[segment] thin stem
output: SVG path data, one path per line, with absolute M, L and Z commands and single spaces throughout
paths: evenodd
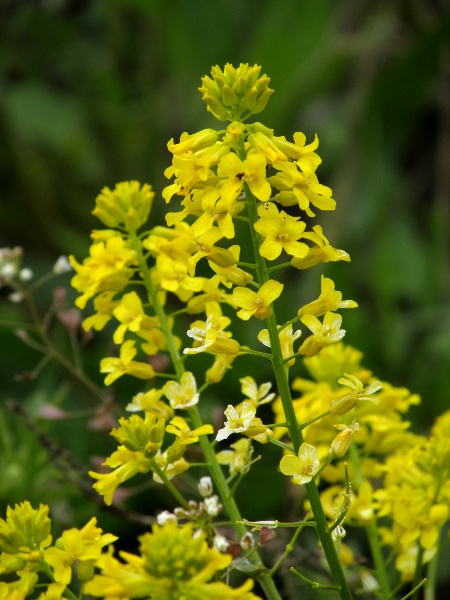
M 178 380 L 185 372 L 183 361 L 180 355 L 165 312 L 158 298 L 156 289 L 151 278 L 149 269 L 143 255 L 141 246 L 135 233 L 130 232 L 130 240 L 137 254 L 140 268 L 149 298 L 152 303 L 153 307 L 166 341 L 168 351 L 172 361 Z M 215 443 L 210 443 L 206 435 L 201 435 L 199 441 L 205 460 L 209 465 L 209 470 L 227 513 L 234 524 L 234 528 L 240 539 L 246 532 L 246 527 L 236 522 L 243 520 L 233 497 L 229 497 L 230 490 L 213 448 Z M 269 600 L 282 600 L 270 575 L 265 571 L 255 576 Z M 203 424 L 198 408 L 194 406 L 190 411 L 193 427 L 199 429 Z M 263 563 L 258 553 L 254 552 L 249 558 L 257 570 L 263 569 Z
M 299 316 L 298 316 L 288 321 L 283 325 L 279 327 L 278 332 L 281 333 L 281 331 L 282 331 L 291 324 L 293 324 L 301 319 L 300 318 Z
M 421 582 L 416 585 L 409 593 L 404 596 L 401 600 L 406 600 L 412 596 L 416 597 L 418 593 L 418 591 L 427 581 L 427 579 L 425 577 Z
M 272 363 L 284 412 L 290 435 L 294 448 L 294 453 L 298 454 L 299 449 L 304 440 L 298 425 L 290 391 L 289 380 L 289 366 L 284 365 L 275 313 L 273 309 L 271 316 L 266 319 L 273 359 Z M 328 523 L 324 513 L 315 481 L 311 481 L 305 485 L 317 528 L 318 535 L 331 572 L 340 594 L 342 600 L 350 600 L 352 596 L 348 585 L 331 535 L 328 531 Z M 269 275 L 264 258 L 260 254 L 261 237 L 254 228 L 258 219 L 257 208 L 257 203 L 247 184 L 244 184 L 244 190 L 249 201 L 248 206 L 248 214 L 250 219 L 252 240 L 255 262 L 257 266 L 258 279 L 261 286 L 269 280 Z M 239 153 L 241 160 L 245 160 L 246 156 L 243 136 L 241 136 Z
M 97 387 L 95 383 L 82 373 L 78 372 L 74 366 L 54 345 L 44 328 L 42 327 L 40 319 L 36 309 L 32 295 L 25 289 L 25 299 L 27 303 L 29 311 L 37 331 L 53 359 L 57 362 L 76 379 L 77 379 L 82 383 L 97 397 L 104 403 L 104 397 L 101 389 Z
M 300 357 L 304 357 L 305 356 L 300 353 L 295 353 L 290 356 L 282 360 L 282 364 L 285 364 L 289 362 L 293 359 Z
M 368 523 L 365 527 L 377 576 L 378 582 L 380 586 L 381 592 L 383 598 L 389 598 L 391 594 L 391 590 L 387 574 L 386 567 L 384 560 L 383 555 L 379 541 L 376 523 Z M 356 482 L 359 489 L 364 480 L 361 467 L 359 452 L 357 445 L 352 443 L 349 450 L 353 465 Z
M 237 264 L 238 266 L 242 266 L 247 268 L 251 268 L 255 270 L 257 268 L 255 264 L 251 263 L 244 262 L 240 261 L 238 261 Z
M 287 450 L 292 453 L 295 454 L 295 452 L 294 448 L 280 441 L 269 437 L 267 438 L 269 442 L 282 448 Z
M 276 265 L 267 269 L 268 273 L 284 268 L 292 266 L 290 262 L 287 263 L 283 263 L 278 265 Z
M 253 355 L 262 357 L 268 359 L 272 362 L 272 356 L 270 353 L 257 351 L 251 349 L 246 347 L 244 347 L 240 346 L 240 353 L 250 354 Z
M 163 482 L 166 487 L 172 495 L 180 504 L 185 510 L 190 510 L 189 504 L 178 491 L 168 478 L 162 469 L 158 465 L 154 459 L 150 459 L 150 461 L 152 468 Z
M 312 588 L 317 589 L 326 589 L 335 590 L 341 592 L 342 592 L 341 588 L 339 586 L 335 586 L 323 584 L 318 583 L 308 579 L 301 574 L 292 567 L 291 566 L 290 571 L 297 575 L 301 580 L 310 585 L 311 585 Z
M 294 548 L 296 541 L 303 528 L 304 524 L 300 524 L 294 534 L 290 541 L 286 546 L 285 550 L 283 554 L 270 571 L 270 575 L 271 573 L 272 577 L 284 561 L 287 558 Z
M 421 586 L 426 580 L 426 579 L 421 582 L 420 581 L 422 575 L 423 561 L 424 554 L 425 550 L 419 543 L 419 548 L 417 556 L 416 565 L 412 585 L 412 590 L 408 595 L 403 598 L 406 598 L 412 596 L 414 600 L 418 599 L 418 591 Z
M 438 568 L 439 556 L 439 552 L 436 553 L 431 560 L 428 566 L 427 573 L 427 584 L 425 588 L 424 594 L 425 600 L 435 600 L 436 596 L 436 583 Z M 436 541 L 436 545 L 439 545 L 439 539 L 442 529 L 439 532 L 438 540 Z
M 314 521 L 283 522 L 279 522 L 278 520 L 268 521 L 249 521 L 246 519 L 244 519 L 240 522 L 245 525 L 253 528 L 253 530 L 259 530 L 263 527 L 274 528 L 285 528 L 300 527 L 310 526 L 315 527 L 316 525 Z
M 329 410 L 317 416 L 302 424 L 299 428 L 301 431 L 309 425 L 326 416 L 328 416 L 332 412 Z

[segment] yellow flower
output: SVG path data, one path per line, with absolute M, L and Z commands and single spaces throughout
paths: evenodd
M 221 600 L 258 600 L 250 591 L 253 583 L 250 579 L 241 587 L 234 589 L 217 580 L 210 582 L 218 572 L 228 567 L 232 559 L 231 555 L 223 554 L 208 546 L 205 533 L 194 533 L 194 526 L 190 523 L 180 527 L 175 523 L 169 522 L 162 526 L 154 524 L 151 533 L 147 533 L 140 537 L 140 557 L 121 551 L 121 557 L 125 560 L 125 564 L 118 561 L 109 553 L 103 554 L 97 562 L 103 573 L 86 584 L 84 591 L 88 594 L 108 600 L 128 600 L 140 598 L 148 598 L 152 600 L 210 599 Z
M 227 178 L 222 185 L 221 190 L 221 194 L 222 198 L 231 200 L 238 196 L 244 183 L 247 183 L 248 187 L 255 197 L 264 202 L 270 198 L 271 194 L 271 187 L 266 178 L 266 157 L 261 153 L 257 153 L 249 154 L 246 160 L 241 161 L 235 153 L 231 152 L 225 156 L 221 160 L 218 167 L 218 175 Z
M 187 409 L 197 404 L 199 400 L 199 395 L 197 391 L 196 381 L 194 376 L 191 372 L 187 371 L 181 377 L 180 384 L 175 381 L 168 381 L 163 388 L 164 395 L 169 399 L 171 407 L 174 409 Z
M 173 417 L 174 412 L 172 408 L 163 401 L 161 399 L 163 393 L 163 389 L 152 389 L 145 393 L 141 392 L 134 396 L 131 403 L 126 406 L 126 410 L 130 412 L 146 411 L 147 412 L 163 418 L 168 421 L 169 419 Z
M 167 145 L 168 149 L 172 154 L 179 155 L 189 151 L 195 152 L 206 147 L 210 147 L 216 143 L 218 136 L 218 132 L 212 129 L 205 129 L 190 135 L 186 131 L 181 135 L 179 144 L 174 144 L 173 139 L 170 140 Z
M 138 473 L 148 473 L 151 468 L 150 459 L 145 457 L 142 452 L 133 452 L 129 450 L 124 446 L 120 446 L 111 456 L 107 458 L 103 465 L 111 467 L 114 470 L 109 473 L 98 473 L 90 471 L 89 475 L 93 478 L 98 480 L 93 486 L 100 495 L 104 496 L 105 504 L 111 505 L 115 491 L 120 484 L 135 476 Z
M 338 313 L 327 312 L 322 323 L 314 316 L 309 314 L 302 316 L 301 321 L 314 333 L 306 339 L 301 346 L 298 351 L 302 354 L 309 357 L 315 356 L 323 347 L 329 344 L 340 341 L 345 336 L 345 330 L 340 329 L 342 318 Z
M 230 334 L 214 328 L 214 322 L 213 324 L 214 315 L 212 314 L 208 316 L 205 326 L 205 330 L 199 327 L 194 327 L 187 332 L 187 335 L 201 344 L 196 347 L 183 349 L 184 354 L 193 354 L 206 351 L 207 353 L 218 354 L 236 355 L 239 351 L 239 343 L 229 337 Z
M 137 293 L 133 291 L 123 296 L 120 302 L 113 311 L 113 315 L 121 324 L 115 331 L 113 338 L 115 344 L 120 345 L 123 341 L 125 332 L 128 330 L 136 333 L 141 327 L 142 322 L 145 317 L 141 301 Z
M 241 411 L 239 414 L 232 405 L 228 405 L 227 409 L 224 411 L 227 418 L 224 428 L 220 429 L 216 437 L 217 442 L 228 438 L 233 433 L 239 433 L 247 431 L 252 421 L 254 420 L 256 412 L 256 407 L 252 404 L 245 401 Z
M 293 477 L 293 484 L 300 485 L 310 482 L 319 468 L 319 460 L 318 460 L 316 448 L 306 443 L 303 443 L 300 448 L 297 456 L 293 455 L 287 455 L 282 458 L 280 464 L 280 470 L 284 475 Z
M 292 324 L 283 328 L 279 334 L 279 337 L 283 358 L 286 359 L 294 354 L 293 344 L 301 335 L 301 330 L 297 330 L 294 334 Z M 264 329 L 259 332 L 258 339 L 261 343 L 270 348 L 270 339 L 268 330 Z M 295 362 L 295 358 L 294 358 L 288 362 L 288 366 L 292 366 Z M 282 328 L 278 325 L 278 329 Z
M 315 171 L 316 169 L 322 162 L 320 158 L 314 151 L 318 148 L 319 142 L 316 134 L 315 137 L 315 141 L 305 146 L 306 137 L 302 132 L 297 132 L 293 134 L 294 144 L 287 142 L 284 136 L 280 137 L 273 136 L 271 139 L 274 144 L 281 150 L 286 157 L 296 160 L 297 166 L 303 171 Z
M 229 465 L 230 472 L 230 476 L 233 476 L 241 472 L 245 464 L 250 462 L 251 454 L 252 454 L 251 439 L 247 437 L 248 438 L 242 438 L 229 446 L 234 450 L 225 450 L 218 452 L 216 456 L 220 465 Z
M 332 312 L 342 308 L 355 308 L 358 306 L 356 302 L 350 300 L 342 301 L 342 293 L 335 290 L 335 283 L 330 279 L 321 275 L 321 293 L 318 299 L 306 305 L 299 309 L 298 314 L 299 317 L 309 314 L 318 317 L 323 315 L 327 312 L 331 311 Z
M 302 236 L 306 226 L 305 222 L 298 222 L 300 217 L 293 217 L 282 211 L 280 213 L 274 203 L 266 203 L 258 208 L 258 214 L 260 218 L 255 224 L 254 229 L 265 238 L 260 248 L 260 254 L 268 260 L 274 260 L 279 257 L 283 249 L 288 254 L 298 258 L 304 258 L 307 254 L 310 248 L 305 244 L 298 241 Z
M 210 281 L 217 286 L 219 282 L 229 288 L 233 288 L 233 285 L 245 287 L 247 283 L 253 280 L 253 276 L 238 267 L 236 264 L 239 260 L 240 252 L 240 247 L 237 245 L 232 245 L 227 251 L 235 261 L 231 264 L 222 265 L 218 264 L 218 258 L 211 253 L 208 257 L 208 262 L 210 267 L 216 274 Z
M 242 287 L 235 288 L 233 292 L 233 303 L 242 309 L 238 311 L 237 316 L 244 320 L 248 320 L 252 315 L 261 320 L 263 320 L 272 314 L 271 303 L 275 301 L 280 295 L 283 288 L 282 284 L 274 280 L 270 280 L 262 285 L 260 289 L 256 292 Z
M 272 382 L 267 382 L 262 384 L 258 387 L 255 381 L 252 377 L 248 376 L 239 380 L 241 384 L 241 391 L 250 401 L 256 408 L 261 405 L 271 402 L 275 396 L 275 393 L 269 393 L 272 386 Z
M 227 370 L 231 368 L 231 364 L 237 356 L 235 355 L 217 355 L 212 366 L 207 370 L 205 374 L 205 378 L 208 383 L 219 383 L 224 376 Z
M 298 269 L 306 269 L 323 262 L 332 262 L 342 260 L 349 262 L 351 257 L 345 251 L 334 248 L 330 245 L 327 239 L 323 234 L 321 226 L 317 225 L 313 227 L 313 232 L 305 232 L 302 237 L 316 243 L 315 247 L 309 249 L 308 254 L 303 258 L 298 258 L 294 257 L 291 261 L 292 266 Z
M 230 200 L 225 198 L 220 199 L 220 191 L 215 188 L 206 188 L 202 195 L 201 204 L 202 214 L 192 226 L 191 229 L 192 234 L 197 237 L 205 233 L 213 227 L 217 225 L 223 236 L 231 240 L 235 235 L 235 231 L 233 221 L 233 217 L 244 209 L 244 203 L 236 201 L 235 197 Z
M 100 557 L 103 547 L 112 543 L 119 538 L 111 534 L 103 534 L 102 530 L 96 526 L 97 521 L 94 516 L 81 530 L 74 528 L 63 532 L 62 537 L 57 540 L 55 545 L 45 550 L 44 555 L 45 560 L 53 569 L 54 577 L 56 582 L 67 585 L 71 582 L 72 576 L 72 565 L 78 560 L 80 564 L 86 561 L 92 561 L 96 560 Z
M 100 367 L 100 373 L 108 373 L 105 379 L 105 385 L 111 385 L 117 379 L 123 375 L 128 374 L 141 379 L 152 379 L 155 373 L 152 367 L 148 363 L 137 362 L 132 360 L 138 351 L 134 348 L 135 342 L 132 340 L 128 340 L 122 344 L 120 351 L 120 358 L 106 358 L 101 360 Z
M 98 295 L 93 301 L 94 307 L 97 312 L 93 315 L 85 319 L 82 324 L 84 330 L 88 332 L 93 328 L 97 331 L 101 331 L 112 318 L 115 307 L 119 305 L 120 301 L 112 301 L 117 292 L 111 291 L 113 292 L 104 292 Z
M 359 430 L 359 424 L 354 418 L 352 425 L 349 427 L 339 424 L 334 425 L 335 428 L 341 430 L 339 434 L 335 438 L 331 444 L 331 450 L 339 458 L 345 455 L 349 448 L 351 444 L 354 433 Z
M 372 395 L 382 388 L 381 382 L 375 381 L 371 385 L 364 388 L 363 384 L 356 376 L 345 373 L 345 377 L 338 380 L 338 383 L 350 387 L 353 391 L 346 395 L 332 400 L 330 408 L 332 414 L 341 415 L 345 414 L 357 405 L 358 401 L 369 401 L 375 404 L 379 404 L 380 402 L 379 398 Z
M 279 170 L 278 174 L 269 178 L 269 183 L 281 191 L 273 198 L 283 205 L 291 205 L 295 199 L 301 210 L 305 211 L 308 216 L 314 217 L 315 215 L 310 208 L 310 203 L 321 210 L 334 210 L 336 205 L 335 201 L 331 196 L 332 192 L 330 188 L 319 183 L 316 175 L 313 170 L 305 171 L 299 171 L 296 165 L 289 162 L 279 162 L 276 166 Z

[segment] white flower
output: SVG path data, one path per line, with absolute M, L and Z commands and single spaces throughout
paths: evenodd
M 72 270 L 72 267 L 69 262 L 67 257 L 63 255 L 57 259 L 57 260 L 53 266 L 52 271 L 57 275 L 63 274 Z
M 205 498 L 204 499 L 204 503 L 205 509 L 208 515 L 213 517 L 217 516 L 220 512 L 223 506 L 219 503 L 219 499 L 217 495 L 216 495 Z
M 157 523 L 161 526 L 162 526 L 169 522 L 177 523 L 177 518 L 175 514 L 168 512 L 170 511 L 165 510 L 157 515 Z

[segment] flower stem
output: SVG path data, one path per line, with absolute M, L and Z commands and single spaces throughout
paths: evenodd
M 275 313 L 273 312 L 266 320 L 273 358 L 272 363 L 284 412 L 295 454 L 297 454 L 303 441 L 303 436 L 298 426 L 291 395 L 289 383 L 289 367 L 283 363 L 283 359 Z M 331 572 L 342 600 L 350 600 L 352 596 L 334 545 L 331 535 L 328 531 L 328 523 L 324 513 L 315 481 L 311 481 L 305 485 L 316 525 L 317 532 Z M 250 221 L 250 228 L 258 279 L 261 286 L 269 280 L 269 275 L 264 258 L 260 253 L 261 238 L 254 228 L 254 226 L 258 219 L 256 199 L 249 189 L 248 184 L 244 184 L 245 193 L 248 200 L 248 213 Z M 240 139 L 240 159 L 245 161 L 246 155 L 243 137 Z
M 148 294 L 166 341 L 168 351 L 170 356 L 178 379 L 182 377 L 185 371 L 183 362 L 178 350 L 165 312 L 158 298 L 156 289 L 151 278 L 150 271 L 143 255 L 141 246 L 137 236 L 134 232 L 130 232 L 130 240 L 137 254 L 141 273 Z M 234 498 L 230 494 L 230 490 L 216 456 L 213 445 L 209 441 L 206 435 L 199 436 L 199 442 L 209 470 L 228 515 L 238 536 L 242 537 L 247 531 L 244 525 L 236 523 L 243 520 Z M 262 588 L 268 600 L 282 600 L 268 571 L 265 570 L 255 576 Z M 201 427 L 203 423 L 198 409 L 196 405 L 190 409 L 190 416 L 195 429 Z M 248 559 L 254 565 L 256 570 L 265 569 L 258 553 L 254 552 Z
M 377 577 L 383 599 L 391 597 L 391 591 L 389 581 L 387 576 L 386 567 L 379 541 L 376 523 L 370 523 L 365 526 Z M 364 480 L 361 468 L 359 452 L 357 446 L 353 443 L 350 447 L 350 454 L 353 465 L 357 487 L 360 487 Z

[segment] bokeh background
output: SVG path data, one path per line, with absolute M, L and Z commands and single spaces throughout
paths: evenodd
M 38 275 L 47 272 L 59 254 L 75 254 L 80 261 L 88 253 L 90 229 L 97 226 L 90 210 L 101 187 L 132 179 L 153 184 L 157 194 L 153 215 L 154 223 L 163 223 L 163 170 L 171 163 L 166 141 L 215 124 L 196 89 L 214 64 L 248 62 L 261 64 L 275 91 L 265 111 L 257 117 L 281 136 L 302 130 L 310 141 L 317 132 L 323 161 L 318 172 L 320 181 L 332 187 L 338 208 L 332 213 L 318 216 L 332 244 L 349 252 L 353 262 L 323 266 L 286 280 L 297 307 L 318 296 L 320 271 L 332 277 L 346 298 L 358 301 L 360 309 L 344 313 L 346 342 L 365 352 L 364 364 L 380 378 L 420 394 L 423 403 L 410 412 L 415 430 L 426 432 L 435 416 L 450 408 L 450 16 L 446 0 L 355 1 L 243 0 L 45 0 L 39 1 L 1 0 L 0 5 L 0 246 L 23 246 L 26 264 Z M 4 407 L 8 397 L 24 404 L 33 416 L 44 402 L 85 410 L 94 402 L 80 385 L 61 377 L 60 370 L 47 367 L 37 381 L 23 382 L 13 376 L 33 369 L 38 355 L 14 336 L 13 327 L 0 327 L 1 418 L 0 423 L 0 506 L 28 498 L 52 503 L 58 523 L 65 526 L 92 513 L 92 504 L 58 474 L 43 448 L 18 417 Z M 39 423 L 45 431 L 87 465 L 89 455 L 111 451 L 106 435 L 88 433 L 83 420 Z M 99 384 L 98 364 L 108 342 L 102 336 L 85 346 L 87 370 Z M 9 304 L 1 291 L 0 321 L 24 321 L 23 307 Z M 260 515 L 278 509 L 283 495 L 281 481 L 263 502 Z M 71 351 L 63 327 L 56 325 L 52 332 L 63 352 Z M 37 300 L 41 312 L 50 305 L 52 286 L 43 286 Z M 154 488 L 145 501 L 155 507 L 162 504 Z M 226 394 L 239 391 L 235 380 L 224 384 Z M 130 388 L 118 387 L 128 396 Z

